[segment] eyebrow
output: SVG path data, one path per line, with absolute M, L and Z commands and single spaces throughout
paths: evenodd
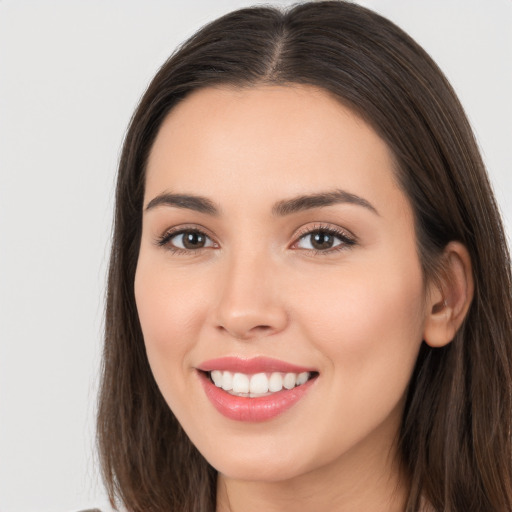
M 379 216 L 379 214 L 376 208 L 364 198 L 340 189 L 308 195 L 301 195 L 290 199 L 277 202 L 272 209 L 272 213 L 277 216 L 285 216 L 294 213 L 311 209 L 346 203 L 364 207 Z
M 158 206 L 163 205 L 192 210 L 202 213 L 216 216 L 220 212 L 212 201 L 205 197 L 186 194 L 181 194 L 163 193 L 152 199 L 145 208 L 146 211 L 150 210 Z
M 375 207 L 365 199 L 361 197 L 338 188 L 337 190 L 312 194 L 298 196 L 293 198 L 279 201 L 273 205 L 272 212 L 273 216 L 285 216 L 305 210 L 330 206 L 337 204 L 352 204 L 363 207 L 378 215 L 379 214 Z M 205 197 L 188 194 L 182 194 L 164 193 L 157 196 L 150 201 L 145 209 L 147 211 L 162 205 L 192 210 L 203 213 L 215 216 L 219 215 L 219 208 L 209 199 Z

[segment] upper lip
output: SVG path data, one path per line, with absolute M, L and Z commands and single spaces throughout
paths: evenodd
M 227 356 L 205 361 L 198 365 L 196 369 L 206 372 L 215 370 L 236 372 L 249 374 L 279 372 L 286 373 L 293 373 L 312 372 L 317 371 L 310 367 L 300 366 L 276 359 L 265 357 L 243 358 L 231 356 Z

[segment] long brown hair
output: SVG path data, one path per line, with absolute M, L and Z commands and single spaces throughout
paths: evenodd
M 454 239 L 465 245 L 472 259 L 475 295 L 467 317 L 451 344 L 436 350 L 423 343 L 409 388 L 399 439 L 400 460 L 410 478 L 406 512 L 417 511 L 422 496 L 438 511 L 455 512 L 512 510 L 511 467 L 511 285 L 510 262 L 500 217 L 472 131 L 456 95 L 435 63 L 411 38 L 391 22 L 362 7 L 343 1 L 303 3 L 286 10 L 256 7 L 230 13 L 204 27 L 173 54 L 152 80 L 130 123 L 120 161 L 116 197 L 115 222 L 108 283 L 103 371 L 98 419 L 98 441 L 104 479 L 113 505 L 121 502 L 130 512 L 215 511 L 216 473 L 192 445 L 159 392 L 148 363 L 134 299 L 134 277 L 140 243 L 146 160 L 162 121 L 172 108 L 194 90 L 220 84 L 246 88 L 258 84 L 308 84 L 327 90 L 369 123 L 388 144 L 395 158 L 397 178 L 411 202 L 415 216 L 418 249 L 426 280 L 438 276 L 443 248 Z

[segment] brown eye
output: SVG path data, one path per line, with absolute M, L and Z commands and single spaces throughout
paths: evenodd
M 186 250 L 191 251 L 215 246 L 214 242 L 207 235 L 200 231 L 194 230 L 186 230 L 167 234 L 158 244 L 162 246 L 166 246 L 170 249 Z
M 332 248 L 335 242 L 335 238 L 332 234 L 325 232 L 320 231 L 310 235 L 311 243 L 312 247 L 317 250 L 324 250 Z
M 206 243 L 206 236 L 202 233 L 191 231 L 193 232 L 188 232 L 181 234 L 183 247 L 187 249 L 196 249 L 204 247 Z
M 340 248 L 341 249 L 347 246 L 354 245 L 355 241 L 343 233 L 328 229 L 315 229 L 301 236 L 296 244 L 296 248 L 324 252 L 328 252 L 332 249 Z

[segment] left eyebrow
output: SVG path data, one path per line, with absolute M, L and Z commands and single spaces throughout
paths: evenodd
M 335 191 L 322 192 L 309 195 L 302 195 L 289 199 L 280 201 L 275 204 L 272 209 L 273 216 L 284 216 L 301 211 L 344 203 L 352 204 L 366 208 L 375 214 L 379 215 L 377 209 L 367 200 L 359 196 L 340 189 L 333 190 Z

